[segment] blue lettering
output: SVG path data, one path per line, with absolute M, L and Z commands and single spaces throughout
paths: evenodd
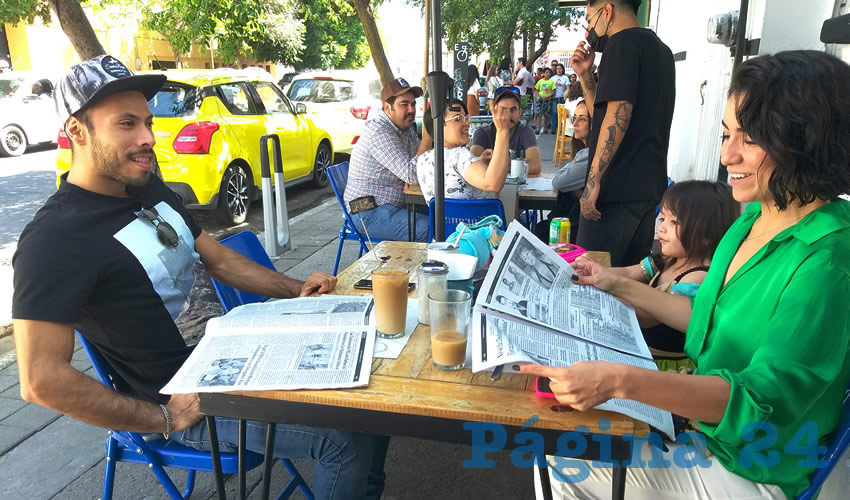
M 590 474 L 590 466 L 585 460 L 571 460 L 563 457 L 577 457 L 582 455 L 586 452 L 587 446 L 587 441 L 584 433 L 589 433 L 589 428 L 586 426 L 577 426 L 575 431 L 564 432 L 558 439 L 556 455 L 553 466 L 553 476 L 561 482 L 574 483 L 580 482 L 588 478 Z M 575 474 L 566 474 L 565 469 L 579 469 Z
M 471 446 L 472 452 L 472 458 L 463 462 L 465 468 L 495 468 L 495 461 L 486 458 L 487 452 L 497 452 L 503 450 L 507 440 L 507 433 L 505 429 L 501 424 L 486 422 L 464 422 L 463 429 L 472 432 Z M 492 436 L 492 440 L 488 442 L 487 437 L 488 431 Z
M 537 464 L 546 464 L 543 438 L 538 432 L 520 432 L 514 436 L 514 442 L 519 446 L 511 451 L 511 460 L 515 467 L 520 468 L 529 468 Z M 522 426 L 522 430 L 528 428 L 534 425 L 539 419 L 538 415 L 534 415 Z M 529 453 L 530 457 L 526 457 Z
M 673 454 L 673 463 L 680 468 L 691 468 L 697 466 L 705 468 L 711 467 L 712 462 L 706 458 L 707 445 L 703 434 L 696 432 L 685 432 L 676 436 L 676 442 L 684 446 L 676 448 Z
M 654 432 L 650 432 L 648 441 L 651 448 L 651 459 L 648 464 L 650 468 L 671 468 L 672 462 L 664 458 L 664 444 L 662 436 L 659 434 Z
M 784 452 L 789 455 L 801 455 L 805 457 L 797 462 L 797 466 L 801 468 L 820 468 L 826 466 L 826 461 L 819 458 L 827 453 L 827 447 L 822 445 L 818 445 L 818 427 L 816 422 L 812 421 L 807 421 L 800 428 L 789 440 L 784 448 Z M 802 445 L 804 438 L 808 444 Z
M 633 433 L 623 434 L 622 439 L 630 444 L 630 458 L 622 463 L 625 468 L 644 468 L 647 464 L 642 458 L 642 449 L 643 443 L 648 442 L 648 439 L 646 439 Z
M 612 440 L 609 434 L 596 433 L 591 436 L 592 441 L 599 443 L 599 460 L 591 462 L 594 468 L 615 468 L 619 462 L 611 457 L 612 445 L 611 447 Z M 605 418 L 601 418 L 598 423 L 598 426 L 601 431 L 608 431 L 611 427 L 611 423 L 609 419 Z
M 751 443 L 743 447 L 740 454 L 739 459 L 740 464 L 745 468 L 750 468 L 755 465 L 766 468 L 771 468 L 776 466 L 779 462 L 780 457 L 778 451 L 774 450 L 769 450 L 766 454 L 756 453 L 767 449 L 776 444 L 778 436 L 777 429 L 772 424 L 765 422 L 749 422 L 744 426 L 741 436 L 743 440 Z M 761 431 L 765 435 L 757 440 L 756 433 Z

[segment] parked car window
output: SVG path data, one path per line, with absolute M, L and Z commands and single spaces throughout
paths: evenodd
M 369 92 L 373 98 L 380 100 L 382 87 L 380 80 L 371 80 L 369 83 Z
M 193 86 L 180 84 L 173 82 L 167 81 L 160 90 L 149 102 L 150 107 L 152 112 L 155 117 L 181 117 L 194 114 L 199 108 L 202 97 L 201 89 Z
M 353 82 L 343 80 L 311 79 L 294 81 L 289 89 L 288 96 L 291 100 L 303 102 L 315 102 L 319 103 L 330 102 L 340 102 L 349 100 L 355 97 Z
M 274 84 L 267 82 L 253 82 L 256 90 L 265 108 L 266 114 L 292 114 L 286 102 L 286 98 L 277 88 Z
M 260 114 L 250 96 L 245 83 L 229 83 L 217 86 L 216 89 L 218 94 L 225 105 L 232 114 L 243 115 Z
M 25 78 L 2 78 L 0 81 L 0 98 L 7 97 L 11 96 L 20 86 L 23 82 Z

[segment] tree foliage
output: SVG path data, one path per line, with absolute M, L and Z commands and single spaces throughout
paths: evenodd
M 342 0 L 304 0 L 301 12 L 305 26 L 304 49 L 299 55 L 298 60 L 293 65 L 297 70 L 313 68 L 330 68 L 347 69 L 363 67 L 369 58 L 369 48 L 366 42 L 364 30 L 356 11 L 350 1 Z
M 8 23 L 14 25 L 23 22 L 30 24 L 38 17 L 48 24 L 51 20 L 50 6 L 47 0 L 0 0 L 0 24 Z
M 528 65 L 532 64 L 534 60 L 547 50 L 549 43 L 555 39 L 555 30 L 562 25 L 568 27 L 574 24 L 584 10 L 575 8 L 559 9 L 555 0 L 441 0 L 441 15 L 442 33 L 451 45 L 458 41 L 469 41 L 472 53 L 489 52 L 491 60 L 496 61 L 509 56 L 512 42 L 526 35 L 531 49 L 528 54 Z M 422 6 L 424 0 L 407 0 L 412 4 Z

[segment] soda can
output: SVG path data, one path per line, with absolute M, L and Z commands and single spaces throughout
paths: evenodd
M 560 232 L 561 222 L 562 218 L 553 218 L 550 223 L 549 238 L 549 243 L 560 243 Z
M 569 243 L 570 238 L 571 224 L 569 218 L 560 218 L 559 237 L 559 243 Z

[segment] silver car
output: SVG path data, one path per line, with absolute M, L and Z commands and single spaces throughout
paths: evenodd
M 18 156 L 24 153 L 28 145 L 46 142 L 56 142 L 58 123 L 53 96 L 55 79 L 42 74 L 23 72 L 0 73 L 0 156 Z

